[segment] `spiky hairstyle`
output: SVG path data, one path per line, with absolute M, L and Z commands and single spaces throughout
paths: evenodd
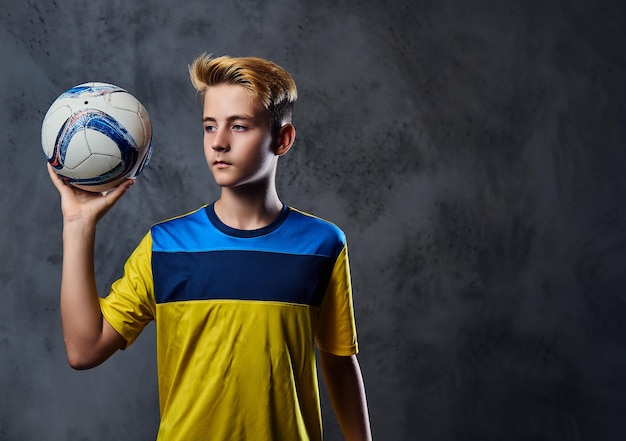
M 292 76 L 284 69 L 278 65 L 266 59 L 254 57 L 237 57 L 223 56 L 215 58 L 206 53 L 197 57 L 189 67 L 191 82 L 203 99 L 208 88 L 215 85 L 224 84 L 232 84 L 244 86 L 259 104 L 269 112 L 273 130 L 278 130 L 283 124 L 291 122 L 294 102 L 297 98 L 297 88 Z

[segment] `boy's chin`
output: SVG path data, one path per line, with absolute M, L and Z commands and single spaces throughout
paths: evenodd
M 217 186 L 223 189 L 235 189 L 241 187 L 246 185 L 238 182 L 235 182 L 223 179 L 216 179 L 214 180 Z

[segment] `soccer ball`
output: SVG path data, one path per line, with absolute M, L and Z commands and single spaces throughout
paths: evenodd
M 62 94 L 52 103 L 43 120 L 41 135 L 43 150 L 49 163 L 63 180 L 80 189 L 95 192 L 102 192 L 110 190 L 127 178 L 133 178 L 139 175 L 150 158 L 152 147 L 152 128 L 148 113 L 140 102 L 132 95 L 120 87 L 108 83 L 92 82 L 75 86 Z

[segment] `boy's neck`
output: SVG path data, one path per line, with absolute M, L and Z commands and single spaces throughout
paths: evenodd
M 262 192 L 238 191 L 232 188 L 222 188 L 221 196 L 215 203 L 214 207 L 217 217 L 226 225 L 232 228 L 243 230 L 252 230 L 262 228 L 272 223 L 280 214 L 283 208 L 283 204 L 279 198 L 275 190 Z

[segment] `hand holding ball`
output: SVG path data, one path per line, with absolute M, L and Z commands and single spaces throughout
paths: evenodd
M 140 102 L 124 89 L 111 84 L 94 82 L 78 85 L 61 94 L 52 104 L 45 115 L 42 126 L 42 146 L 47 159 L 57 173 L 63 180 L 80 189 L 95 192 L 109 191 L 127 178 L 133 178 L 139 175 L 150 158 L 151 152 L 152 130 L 148 113 Z

